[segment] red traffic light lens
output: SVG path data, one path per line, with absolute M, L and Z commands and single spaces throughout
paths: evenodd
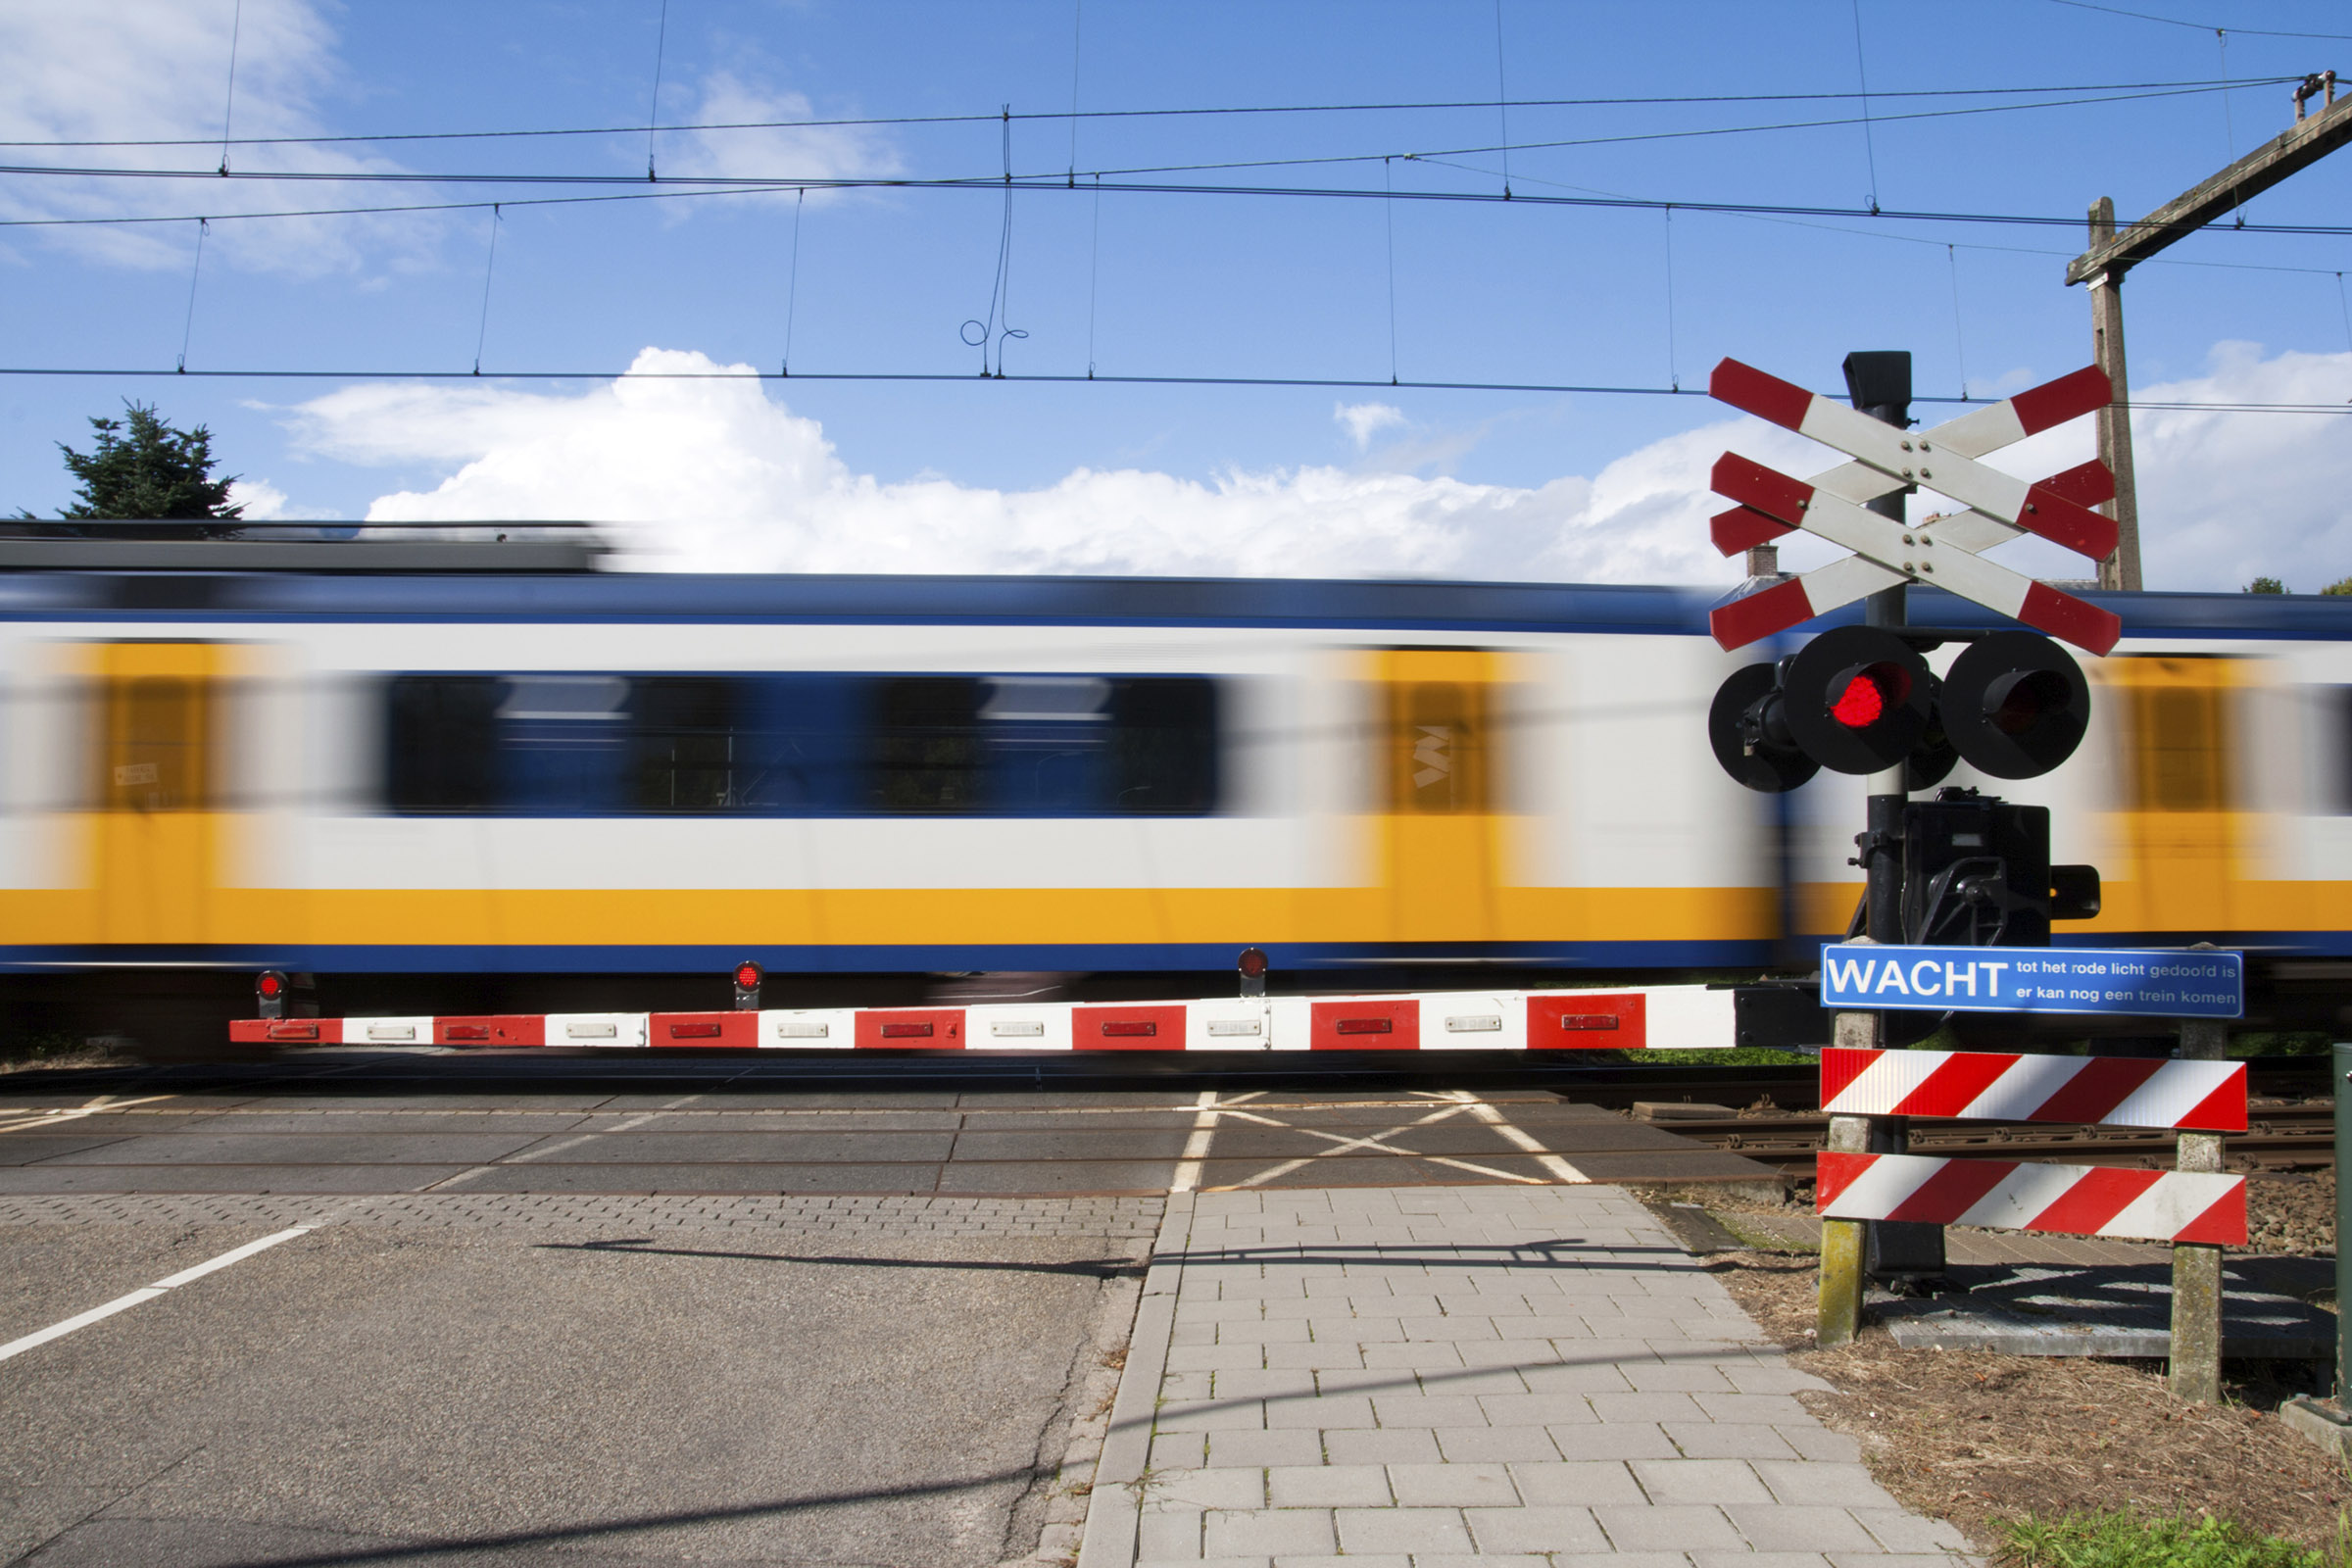
M 2005 684 L 1997 680 L 1987 688 L 1988 707 L 1987 721 L 2004 734 L 2016 736 L 2028 733 L 2047 715 L 2065 707 L 2071 694 L 2068 684 L 2058 672 L 2043 668 L 2013 677 Z
M 1831 716 L 1845 728 L 1860 730 L 1877 724 L 1890 709 L 1902 707 L 1912 687 L 1909 673 L 1899 665 L 1889 662 L 1877 662 L 1854 672 L 1831 709 Z
M 1238 957 L 1238 969 L 1243 976 L 1253 979 L 1261 977 L 1266 973 L 1268 966 L 1267 956 L 1261 950 L 1250 948 L 1243 952 Z
M 258 977 L 256 984 L 257 995 L 265 1000 L 277 998 L 285 992 L 287 981 L 282 973 L 275 971 L 267 971 Z
M 758 987 L 761 982 L 763 971 L 757 962 L 747 960 L 737 965 L 734 971 L 734 984 L 739 988 L 747 990 Z

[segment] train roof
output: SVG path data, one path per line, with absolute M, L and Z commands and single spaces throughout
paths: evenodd
M 1635 634 L 1699 635 L 1726 593 L 1694 588 L 1583 584 L 1222 577 L 734 574 L 603 571 L 22 570 L 0 569 L 0 619 L 36 620 L 557 622 L 1038 624 L 1377 629 L 1389 632 L 1545 632 L 1578 629 Z M 2126 635 L 2352 641 L 2352 597 L 2172 593 L 2085 594 L 2122 616 Z M 2009 624 L 1989 612 L 1937 590 L 1913 588 L 1909 614 L 1914 624 L 1972 629 Z M 1860 619 L 1857 606 L 1817 624 Z

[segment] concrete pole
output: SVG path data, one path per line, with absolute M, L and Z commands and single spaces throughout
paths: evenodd
M 2089 281 L 2095 365 L 2109 376 L 2113 390 L 2112 404 L 2096 414 L 2097 455 L 2114 475 L 2115 495 L 2105 510 L 2117 522 L 2118 543 L 2115 553 L 2098 564 L 2098 585 L 2105 590 L 2139 591 L 2142 584 L 2121 288 L 2125 270 L 2113 266 Z M 2111 197 L 2102 197 L 2090 207 L 2088 223 L 2092 250 L 2112 239 L 2115 232 L 2115 209 Z
M 2223 1248 L 2204 1244 L 2176 1244 L 2173 1250 L 2173 1293 L 2169 1379 L 2172 1393 L 2180 1399 L 2208 1404 L 2220 1402 L 2223 1302 Z M 2227 1025 L 2212 1020 L 2184 1020 L 2180 1026 L 2180 1054 L 2183 1059 L 2219 1059 L 2227 1056 Z M 2177 1135 L 2179 1170 L 2213 1173 L 2223 1170 L 2223 1138 L 2220 1134 L 2183 1132 Z
M 1865 1286 L 1868 1221 L 1826 1219 L 1822 1223 L 1816 1345 L 1826 1348 L 1848 1344 L 1858 1335 Z M 1871 1152 L 1873 1118 L 1837 1114 L 1830 1119 L 1824 1147 L 1833 1152 L 1859 1153 Z M 1871 1049 L 1879 1043 L 1879 1013 L 1842 1010 L 1834 1016 L 1834 1045 L 1851 1049 Z

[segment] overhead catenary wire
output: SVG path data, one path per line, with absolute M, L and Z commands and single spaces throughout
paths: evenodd
M 223 125 L 220 147 L 219 172 L 225 175 L 229 171 L 229 152 L 233 122 L 234 90 L 240 39 L 242 0 L 236 0 L 232 12 L 232 24 L 223 115 Z
M 486 342 L 486 331 L 499 232 L 503 222 L 503 216 L 498 205 L 492 206 L 484 283 L 482 293 L 472 374 L 479 376 L 483 349 Z
M 1875 213 L 1879 205 L 1879 184 L 1875 161 L 1875 145 L 1859 0 L 1852 0 L 1851 10 L 1861 106 L 1860 118 L 1866 154 L 1866 164 L 1869 181 L 1868 204 Z
M 209 229 L 209 223 L 200 218 L 197 221 L 197 235 L 191 271 L 191 279 L 183 324 L 183 338 L 174 373 L 184 373 L 192 335 L 192 327 L 205 242 Z
M 788 276 L 787 314 L 780 372 L 784 376 L 789 377 L 794 325 L 797 315 L 797 278 L 802 220 L 805 205 L 806 191 L 802 190 L 796 200 L 792 231 Z
M 661 0 L 658 22 L 657 46 L 646 134 L 647 144 L 648 180 L 656 178 L 656 139 L 660 125 L 659 108 L 665 52 L 667 0 Z
M 1358 376 L 1250 376 L 1202 374 L 1086 374 L 1071 372 L 1007 372 L 976 378 L 970 371 L 795 371 L 788 379 L 859 383 L 968 383 L 978 379 L 1004 383 L 1341 389 L 1376 389 L 1640 397 L 1708 397 L 1705 389 L 1627 384 L 1446 380 L 1389 381 Z M 270 380 L 494 380 L 521 382 L 690 381 L 783 381 L 782 372 L 746 368 L 691 371 L 642 371 L 634 369 L 509 369 L 478 377 L 469 369 L 426 369 L 250 368 L 179 370 L 150 367 L 0 367 L 0 377 L 57 378 L 168 377 Z M 2132 399 L 2133 410 L 2339 416 L 2352 414 L 2352 404 Z M 1924 394 L 1913 397 L 1915 404 L 1958 404 L 1982 400 Z
M 67 138 L 0 139 L 0 148 L 154 148 L 228 146 L 303 146 L 641 135 L 652 131 L 678 132 L 936 125 L 997 122 L 1000 114 L 971 112 L 936 115 L 879 116 L 443 131 L 371 132 L 234 138 Z M 1629 95 L 1507 100 L 1410 100 L 1355 103 L 1176 107 L 1019 113 L 1014 120 L 1192 118 L 1379 113 L 1446 112 L 1494 108 L 1594 108 L 1854 101 L 1863 95 L 1852 91 L 1790 93 Z M 2221 90 L 2300 82 L 2301 73 L 2224 81 L 2209 78 L 1962 88 L 1880 89 L 1870 95 L 1876 99 L 2016 96 L 2055 93 L 2104 93 L 2171 89 Z
M 2051 0 L 2056 4 L 2157 24 L 2205 31 L 2221 31 L 2213 24 L 2166 17 L 2085 0 Z M 2254 36 L 2321 40 L 2352 41 L 2352 34 L 2311 31 L 2295 31 L 2238 27 L 2231 29 Z

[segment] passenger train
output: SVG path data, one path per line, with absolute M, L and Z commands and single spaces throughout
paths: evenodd
M 1411 974 L 1418 984 L 1688 978 L 1808 968 L 1806 940 L 1843 932 L 1857 898 L 1862 781 L 1829 774 L 1786 797 L 1750 794 L 1717 767 L 1704 734 L 1708 699 L 1728 671 L 1795 645 L 1724 654 L 1705 635 L 1711 594 L 1663 588 L 1429 582 L 81 568 L 0 575 L 0 959 L 21 997 L 101 1003 L 182 981 L 240 989 L 270 966 L 416 1012 L 453 996 L 555 1005 L 591 992 L 643 1006 L 756 958 L 777 984 L 917 991 L 941 974 L 1041 970 L 1169 990 L 1263 949 L 1281 986 Z M 2097 944 L 2228 943 L 2333 986 L 2352 951 L 2352 599 L 2143 594 L 2101 598 L 2126 623 L 2114 655 L 2084 662 L 2095 691 L 2092 730 L 2074 761 L 2030 783 L 1950 779 L 2053 808 L 2053 857 L 2104 872 L 2104 911 L 2057 940 Z M 1973 606 L 1914 589 L 1915 622 L 1986 625 Z

